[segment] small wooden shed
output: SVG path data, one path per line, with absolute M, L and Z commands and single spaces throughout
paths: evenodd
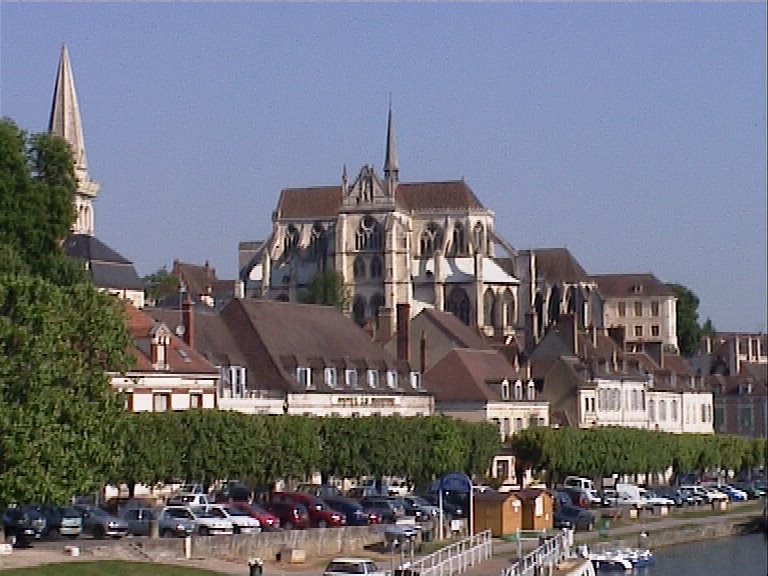
M 553 517 L 553 497 L 546 490 L 538 488 L 528 488 L 515 493 L 521 502 L 522 508 L 522 529 L 538 531 L 552 529 L 554 520 Z
M 478 533 L 489 529 L 494 537 L 499 537 L 515 533 L 522 528 L 522 505 L 516 494 L 511 492 L 503 493 L 488 490 L 482 493 L 474 495 L 473 517 L 474 531 Z

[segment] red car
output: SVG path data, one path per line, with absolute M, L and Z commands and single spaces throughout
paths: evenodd
M 308 511 L 311 526 L 320 528 L 331 527 L 337 527 L 346 525 L 346 516 L 329 507 L 323 500 L 311 494 L 292 492 L 280 492 L 273 494 L 273 501 L 289 501 L 298 504 L 302 504 Z
M 281 527 L 286 530 L 310 528 L 311 524 L 308 512 L 306 508 L 303 504 L 286 500 L 274 500 L 266 506 L 270 512 L 279 518 Z
M 267 531 L 272 531 L 280 529 L 280 519 L 260 505 L 243 502 L 235 502 L 231 504 L 233 507 L 246 513 L 257 520 L 261 523 L 262 530 Z

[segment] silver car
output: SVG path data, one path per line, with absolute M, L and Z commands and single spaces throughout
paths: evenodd
M 102 509 L 93 507 L 94 508 L 81 509 L 83 521 L 82 524 L 83 533 L 91 533 L 94 538 L 99 539 L 107 537 L 120 538 L 126 535 L 128 531 L 128 524 L 122 519 L 114 516 Z
M 163 537 L 185 537 L 195 532 L 195 525 L 189 514 L 177 508 L 173 509 L 130 508 L 124 511 L 122 517 L 127 524 L 130 534 L 142 536 L 150 536 L 152 532 L 152 523 L 156 520 L 158 528 L 158 534 Z

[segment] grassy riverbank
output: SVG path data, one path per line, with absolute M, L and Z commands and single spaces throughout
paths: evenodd
M 116 561 L 99 561 L 95 562 L 73 562 L 53 564 L 24 568 L 0 570 L 3 576 L 144 576 L 221 576 L 221 573 L 191 568 L 157 564 Z

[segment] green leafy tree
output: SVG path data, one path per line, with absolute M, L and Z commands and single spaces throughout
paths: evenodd
M 179 278 L 169 273 L 164 265 L 154 273 L 146 276 L 142 278 L 146 297 L 148 301 L 153 302 L 172 296 L 178 296 L 180 285 Z
M 316 273 L 307 287 L 300 295 L 300 302 L 308 304 L 318 304 L 328 306 L 333 306 L 345 312 L 349 309 L 349 296 L 348 291 L 344 284 L 343 279 L 339 273 L 333 270 L 328 271 L 320 271 Z
M 705 322 L 704 328 L 699 324 L 698 311 L 700 300 L 693 291 L 681 284 L 666 284 L 674 293 L 677 299 L 677 307 L 676 318 L 678 343 L 680 354 L 685 357 L 690 357 L 698 351 L 702 335 L 714 335 L 715 330 L 710 319 Z

